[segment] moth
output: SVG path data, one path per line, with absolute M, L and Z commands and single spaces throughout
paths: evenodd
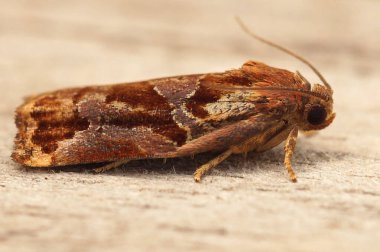
M 311 84 L 299 73 L 273 67 L 254 61 L 248 61 L 240 68 L 218 73 L 195 74 L 155 79 L 131 83 L 65 89 L 41 94 L 30 97 L 16 111 L 16 125 L 18 129 L 12 159 L 18 163 L 30 167 L 50 167 L 109 162 L 95 171 L 102 172 L 117 167 L 131 160 L 182 157 L 208 152 L 219 152 L 217 156 L 197 169 L 194 174 L 194 181 L 199 182 L 204 174 L 233 154 L 245 154 L 249 152 L 262 152 L 270 149 L 285 141 L 285 153 L 284 164 L 291 181 L 296 182 L 297 178 L 291 164 L 291 160 L 296 144 L 298 131 L 320 130 L 331 124 L 335 116 L 333 112 L 333 90 L 324 78 L 312 64 L 296 54 L 253 33 L 238 19 L 239 23 L 245 31 L 255 38 L 295 57 L 307 64 L 319 77 L 323 84 Z

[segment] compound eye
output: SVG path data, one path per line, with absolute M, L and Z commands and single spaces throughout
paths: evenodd
M 324 122 L 327 116 L 327 113 L 324 107 L 317 105 L 319 106 L 313 106 L 308 113 L 307 117 L 307 121 L 311 124 L 314 125 L 318 125 Z

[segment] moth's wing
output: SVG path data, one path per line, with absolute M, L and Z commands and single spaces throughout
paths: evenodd
M 36 167 L 56 166 L 111 161 L 126 158 L 145 158 L 165 155 L 186 142 L 189 135 L 186 127 L 177 123 L 173 117 L 174 105 L 156 88 L 162 82 L 173 90 L 182 92 L 182 96 L 194 91 L 199 74 L 185 77 L 174 77 L 136 83 L 60 90 L 55 92 L 47 93 L 26 100 L 25 104 L 19 107 L 16 112 L 16 123 L 18 130 L 15 142 L 15 148 L 12 156 L 15 161 L 24 165 Z M 161 90 L 165 92 L 165 86 Z
M 282 70 L 275 69 L 257 62 L 253 67 L 246 64 L 240 69 L 228 71 L 224 73 L 171 77 L 136 83 L 62 90 L 33 97 L 16 110 L 16 121 L 18 132 L 15 142 L 15 149 L 12 156 L 15 161 L 28 166 L 52 166 L 111 161 L 126 158 L 170 157 L 197 153 L 213 149 L 224 148 L 238 139 L 244 139 L 253 132 L 257 134 L 263 129 L 275 124 L 289 109 L 275 96 L 270 93 L 252 92 L 219 89 L 220 85 L 236 87 L 256 85 L 258 83 L 269 85 L 264 79 L 274 80 L 276 71 L 280 71 L 283 79 L 291 83 L 292 73 Z M 250 118 L 257 118 L 249 122 L 257 126 L 244 128 L 244 122 Z M 202 141 L 210 143 L 207 148 L 196 145 Z M 240 130 L 240 137 L 231 137 Z M 191 148 L 190 142 L 200 149 Z M 220 130 L 226 134 L 218 135 Z M 214 138 L 218 140 L 214 146 Z M 268 109 L 275 112 L 267 113 Z M 259 72 L 266 70 L 266 74 Z M 275 120 L 270 116 L 276 116 Z

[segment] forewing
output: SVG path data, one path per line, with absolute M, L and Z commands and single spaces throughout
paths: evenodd
M 270 67 L 260 63 L 248 62 L 240 69 L 217 73 L 170 77 L 135 83 L 61 90 L 29 98 L 22 106 L 17 109 L 16 122 L 19 131 L 16 137 L 13 159 L 22 164 L 30 166 L 56 166 L 111 161 L 126 158 L 134 159 L 188 155 L 220 148 L 225 148 L 254 134 L 258 134 L 262 131 L 281 121 L 283 117 L 294 109 L 295 97 L 287 97 L 281 92 L 274 93 L 263 90 L 244 90 L 239 88 L 246 87 L 282 85 L 299 85 L 292 72 Z M 229 90 L 224 87 L 233 87 L 238 89 Z M 201 141 L 209 146 L 200 145 Z M 192 147 L 199 147 L 198 151 Z

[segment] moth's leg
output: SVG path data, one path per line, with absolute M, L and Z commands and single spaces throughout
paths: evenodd
M 220 163 L 230 156 L 233 152 L 232 148 L 230 148 L 215 158 L 211 160 L 197 169 L 194 173 L 193 175 L 195 182 L 200 182 L 201 179 L 203 175 L 212 169 Z
M 194 174 L 194 178 L 196 182 L 199 182 L 204 174 L 213 168 L 224 160 L 232 154 L 241 154 L 246 155 L 246 153 L 254 149 L 262 151 L 275 146 L 284 140 L 288 136 L 290 131 L 286 128 L 278 133 L 276 137 L 272 139 L 265 143 L 259 142 L 263 140 L 256 135 L 255 135 L 238 145 L 234 145 L 229 147 L 229 149 L 212 160 L 198 168 Z M 274 132 L 279 131 L 277 127 L 273 128 L 270 128 L 270 132 Z M 262 143 L 265 149 L 259 148 L 257 146 L 262 146 Z
M 294 127 L 289 134 L 285 144 L 285 148 L 284 149 L 285 153 L 284 164 L 287 170 L 291 181 L 293 182 L 297 182 L 297 179 L 294 171 L 291 164 L 291 161 L 296 144 L 296 142 L 298 134 L 298 127 Z
M 129 162 L 131 160 L 129 159 L 121 159 L 123 160 L 118 160 L 108 164 L 95 169 L 93 170 L 97 173 L 101 173 L 118 167 Z

